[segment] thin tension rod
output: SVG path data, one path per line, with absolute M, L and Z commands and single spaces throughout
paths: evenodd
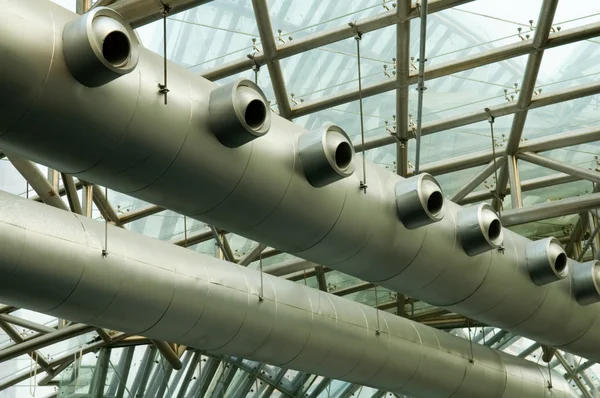
M 354 37 L 356 41 L 357 55 L 358 76 L 359 96 L 360 119 L 361 141 L 363 148 L 365 141 L 364 127 L 363 106 L 362 89 L 361 66 L 360 46 L 360 42 L 362 38 L 362 34 L 358 30 L 355 23 L 349 23 L 349 27 L 350 26 L 355 29 L 355 35 Z M 363 174 L 363 178 L 361 182 L 359 187 L 366 194 L 367 187 L 366 164 L 366 158 L 364 152 L 362 156 Z
M 158 84 L 159 88 L 159 92 L 164 95 L 164 104 L 167 105 L 167 95 L 169 91 L 167 83 L 168 83 L 167 57 L 167 18 L 171 9 L 170 7 L 161 2 L 162 5 L 161 8 L 163 16 L 163 58 L 164 80 L 164 84 Z

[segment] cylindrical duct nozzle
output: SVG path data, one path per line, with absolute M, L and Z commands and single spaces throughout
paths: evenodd
M 311 185 L 317 187 L 322 187 L 349 176 L 354 172 L 355 168 L 354 160 L 355 154 L 354 149 L 347 134 L 339 127 L 335 125 L 327 124 L 322 129 L 303 134 L 299 138 L 299 153 L 300 159 L 305 176 Z
M 124 19 L 115 11 L 109 8 L 99 7 L 82 16 L 66 25 L 63 34 L 63 51 L 66 63 L 73 77 L 85 86 L 92 87 L 98 87 L 131 72 L 136 68 L 139 57 L 138 43 L 132 29 Z
M 580 264 L 578 263 L 573 266 L 571 271 L 572 277 L 574 295 L 577 301 L 581 305 L 589 305 L 600 301 L 600 261 L 596 260 L 593 260 L 588 262 Z
M 413 229 L 420 227 L 439 221 L 443 218 L 444 202 L 442 191 L 436 180 L 430 174 L 424 173 L 398 182 L 395 187 L 397 213 L 399 218 L 406 228 Z
M 211 129 L 220 142 L 227 147 L 236 148 L 264 135 L 271 129 L 271 113 L 265 95 L 257 85 L 246 79 L 240 79 L 232 83 L 214 89 L 210 94 L 209 107 Z
M 526 258 L 528 271 L 531 279 L 535 284 L 539 286 L 560 280 L 565 278 L 569 273 L 567 256 L 564 250 L 556 238 L 548 238 L 529 243 L 526 248 Z
M 480 205 L 461 209 L 458 214 L 458 225 L 461 244 L 468 255 L 473 256 L 500 247 L 503 242 L 503 234 L 501 221 L 492 207 L 487 204 L 480 204 Z

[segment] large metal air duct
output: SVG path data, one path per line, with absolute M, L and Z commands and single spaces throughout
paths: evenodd
M 110 226 L 105 240 L 105 224 L 0 192 L 0 302 L 49 314 L 70 320 L 174 342 L 215 353 L 224 353 L 414 396 L 493 398 L 575 397 L 568 384 L 557 372 L 552 374 L 552 387 L 548 389 L 549 373 L 546 367 L 476 344 L 471 349 L 468 341 L 392 314 L 266 274 L 207 256 Z M 102 255 L 107 241 L 109 254 Z
M 330 127 L 308 134 L 303 128 L 268 112 L 262 93 L 252 92 L 253 85 L 239 82 L 227 89 L 228 97 L 212 83 L 173 64 L 168 65 L 168 105 L 158 87 L 163 81 L 163 63 L 160 57 L 140 47 L 133 37 L 128 37 L 129 48 L 139 52 L 136 68 L 126 69 L 135 53 L 122 53 L 123 46 L 106 49 L 121 62 L 106 68 L 121 75 L 100 87 L 91 87 L 81 68 L 74 69 L 65 60 L 65 25 L 77 24 L 77 16 L 45 0 L 3 0 L 0 10 L 1 93 L 12 100 L 0 108 L 0 148 L 59 170 L 151 202 L 337 270 L 528 337 L 544 344 L 559 347 L 594 360 L 600 360 L 600 304 L 594 303 L 598 285 L 597 263 L 579 264 L 565 260 L 561 250 L 549 242 L 533 247 L 529 240 L 501 227 L 498 217 L 486 206 L 465 208 L 444 200 L 435 181 L 428 177 L 404 179 L 367 161 L 363 171 L 362 160 L 345 145 L 343 130 Z M 95 30 L 97 43 L 106 42 L 105 30 Z

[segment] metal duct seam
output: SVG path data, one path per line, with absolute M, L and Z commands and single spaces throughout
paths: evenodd
M 595 322 L 600 308 L 597 304 L 582 306 L 576 303 L 570 288 L 571 277 L 543 286 L 535 285 L 523 267 L 528 239 L 512 234 L 513 245 L 504 244 L 504 254 L 495 250 L 469 257 L 457 244 L 456 225 L 447 217 L 436 223 L 413 230 L 406 229 L 398 219 L 394 188 L 403 178 L 366 161 L 367 193 L 359 189 L 359 166 L 353 175 L 321 188 L 312 188 L 303 174 L 297 158 L 299 137 L 305 130 L 273 114 L 269 133 L 235 149 L 223 146 L 211 132 L 208 114 L 208 99 L 215 85 L 174 64 L 169 64 L 169 83 L 181 96 L 184 105 L 172 114 L 157 100 L 146 112 L 166 112 L 165 116 L 148 123 L 131 124 L 132 131 L 125 132 L 137 108 L 136 101 L 139 95 L 151 101 L 161 96 L 155 91 L 157 82 L 140 82 L 138 74 L 147 69 L 161 71 L 162 58 L 141 48 L 137 71 L 97 88 L 84 87 L 72 77 L 62 57 L 55 56 L 46 87 L 26 117 L 0 138 L 0 145 L 19 155 L 64 172 L 86 171 L 87 179 L 226 229 L 369 281 L 381 281 L 381 285 L 395 291 L 410 292 L 415 298 L 447 305 L 452 310 L 498 326 L 511 325 L 511 330 L 545 344 L 567 344 L 564 348 L 600 361 L 600 340 L 590 341 L 586 350 L 576 340 L 600 330 L 600 324 Z M 31 91 L 40 90 L 37 63 L 42 62 L 54 46 L 47 36 L 53 26 L 59 35 L 63 27 L 77 16 L 46 0 L 5 0 L 0 19 L 20 18 L 38 26 L 25 34 L 15 23 L 1 27 L 0 52 L 7 49 L 20 68 L 9 68 L 0 78 L 4 90 L 13 94 L 11 103 L 1 110 L 0 123 L 13 124 L 12 113 L 23 113 L 20 103 L 31 103 Z M 128 151 L 147 147 L 150 158 L 155 160 L 129 174 L 98 163 L 112 153 L 111 165 L 127 165 Z M 492 261 L 488 272 L 463 273 L 465 261 L 487 263 L 491 255 Z M 513 299 L 507 298 L 507 285 L 515 297 L 535 297 L 536 303 L 505 308 Z M 185 138 L 185 143 L 175 155 L 173 147 L 157 143 L 168 142 L 172 135 Z M 456 281 L 461 276 L 465 281 L 454 286 L 455 291 L 434 288 L 436 281 Z M 14 46 L 10 39 L 16 37 L 40 51 L 42 57 L 27 50 L 28 46 Z M 556 327 L 556 314 L 562 314 L 572 321 L 564 327 Z M 138 191 L 137 177 L 153 182 Z M 447 206 L 457 212 L 462 208 L 447 201 Z M 191 87 L 191 103 L 185 99 Z M 507 236 L 511 232 L 502 228 L 501 233 Z M 187 122 L 193 127 L 183 132 Z M 187 107 L 193 107 L 190 120 Z M 537 327 L 531 322 L 535 319 L 541 324 Z M 56 55 L 62 49 L 57 42 Z M 29 71 L 35 78 L 30 83 Z
M 0 252 L 0 273 L 8 275 L 0 292 L 1 301 L 77 321 L 91 319 L 94 326 L 136 332 L 144 329 L 148 337 L 171 341 L 201 349 L 264 361 L 399 393 L 437 397 L 544 397 L 548 392 L 543 367 L 479 345 L 474 345 L 472 362 L 469 342 L 403 318 L 304 286 L 219 260 L 110 226 L 108 230 L 109 255 L 102 256 L 104 224 L 4 193 L 0 193 L 0 238 L 5 244 Z M 567 382 L 555 372 L 552 396 L 575 397 Z M 110 298 L 108 307 L 99 308 L 96 297 Z M 63 303 L 56 307 L 49 306 L 48 301 L 57 299 Z M 30 256 L 15 260 L 24 249 Z

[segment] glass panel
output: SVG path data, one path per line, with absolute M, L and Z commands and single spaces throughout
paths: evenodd
M 586 1 L 582 2 L 578 2 L 575 8 L 572 3 L 566 2 L 559 2 L 556 11 L 553 24 L 557 27 L 559 26 L 563 29 L 572 28 L 599 21 L 600 19 L 600 4 L 593 1 Z
M 470 54 L 479 52 L 505 45 L 517 43 L 522 40 L 519 34 L 524 38 L 528 35 L 532 36 L 532 29 L 531 24 L 536 24 L 542 1 L 538 0 L 524 2 L 517 0 L 498 2 L 490 0 L 472 2 L 447 10 L 432 15 L 431 20 L 441 22 L 449 27 L 446 36 L 455 43 L 454 49 L 446 52 L 447 56 L 438 55 L 436 62 L 446 62 L 451 59 L 462 58 Z
M 274 30 L 281 30 L 281 38 L 277 41 L 281 43 L 289 41 L 290 37 L 294 40 L 302 37 L 329 29 L 338 27 L 357 20 L 383 13 L 391 9 L 394 1 L 390 0 L 349 0 L 342 2 L 331 0 L 318 0 L 292 1 L 286 0 L 269 0 L 269 12 Z

